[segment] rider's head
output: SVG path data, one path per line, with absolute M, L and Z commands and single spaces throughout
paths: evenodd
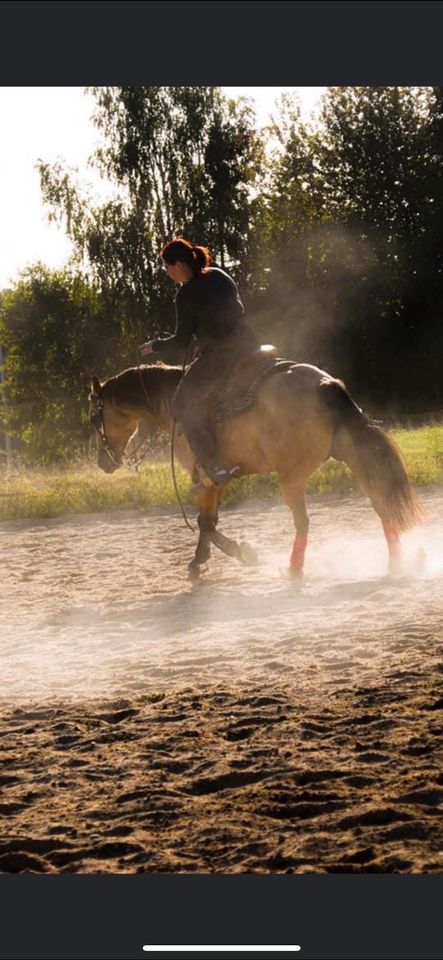
M 211 261 L 211 257 L 208 251 L 205 247 L 191 244 L 190 242 L 181 238 L 176 238 L 165 245 L 162 249 L 160 255 L 162 259 L 162 265 L 170 277 L 177 283 L 186 283 L 195 276 L 203 273 L 207 268 Z

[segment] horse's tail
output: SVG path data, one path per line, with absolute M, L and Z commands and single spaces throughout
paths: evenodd
M 354 474 L 362 489 L 369 497 L 376 511 L 384 522 L 388 523 L 393 533 L 399 534 L 416 525 L 423 517 L 423 511 L 409 480 L 401 453 L 390 437 L 379 427 L 371 423 L 369 419 L 356 404 L 341 381 L 325 378 L 320 387 L 322 398 L 332 415 L 335 429 L 331 451 L 332 457 L 344 461 Z

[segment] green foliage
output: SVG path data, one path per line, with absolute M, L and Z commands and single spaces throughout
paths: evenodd
M 11 434 L 22 439 L 29 457 L 40 463 L 68 457 L 87 440 L 86 399 L 90 375 L 107 376 L 138 360 L 138 344 L 156 332 L 174 328 L 174 286 L 159 268 L 158 253 L 164 242 L 179 234 L 209 247 L 217 262 L 235 275 L 251 322 L 263 342 L 275 342 L 281 355 L 316 364 L 344 380 L 358 401 L 373 415 L 424 412 L 443 409 L 443 87 L 333 87 L 325 95 L 318 125 L 303 123 L 296 98 L 282 96 L 269 129 L 259 134 L 249 102 L 228 100 L 217 87 L 95 87 L 96 121 L 104 142 L 92 161 L 116 188 L 114 197 L 99 206 L 63 165 L 39 162 L 42 196 L 50 217 L 63 224 L 75 247 L 70 271 L 51 272 L 35 265 L 0 297 L 0 341 L 6 353 L 7 407 L 0 413 Z
M 0 338 L 5 354 L 6 403 L 3 408 L 3 419 L 6 432 L 21 439 L 29 459 L 39 463 L 71 458 L 86 441 L 90 433 L 86 400 L 90 377 L 99 370 L 103 373 L 121 364 L 121 350 L 117 320 L 109 317 L 98 292 L 82 278 L 66 271 L 50 272 L 39 264 L 23 273 L 14 287 L 2 294 L 0 308 Z
M 216 87 L 106 87 L 93 89 L 97 103 L 95 121 L 107 143 L 95 156 L 96 166 L 119 188 L 117 197 L 98 208 L 82 197 L 70 174 L 58 165 L 39 164 L 43 198 L 53 217 L 63 221 L 80 258 L 86 255 L 99 286 L 124 303 L 128 326 L 138 340 L 173 325 L 173 289 L 159 269 L 159 252 L 166 241 L 181 235 L 208 246 L 221 266 L 227 266 L 241 278 L 251 274 L 248 249 L 252 224 L 250 214 L 257 202 L 251 195 L 263 158 L 263 151 L 250 108 L 246 104 L 227 101 Z
M 263 327 L 272 323 L 284 353 L 322 366 L 341 377 L 372 411 L 431 410 L 442 406 L 443 325 L 440 318 L 443 295 L 443 169 L 442 165 L 443 117 L 441 90 L 429 88 L 350 87 L 329 89 L 324 98 L 319 124 L 312 130 L 301 123 L 296 105 L 286 98 L 273 129 L 276 144 L 273 166 L 269 177 L 268 228 L 271 267 L 262 307 Z

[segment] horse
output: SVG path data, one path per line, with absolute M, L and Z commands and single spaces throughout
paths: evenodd
M 305 496 L 306 485 L 314 471 L 330 457 L 343 462 L 349 467 L 362 491 L 368 496 L 381 522 L 387 544 L 390 574 L 401 570 L 400 535 L 421 521 L 422 510 L 409 480 L 401 454 L 395 443 L 379 425 L 373 423 L 357 404 L 342 381 L 313 365 L 288 361 L 279 363 L 257 383 L 253 400 L 247 407 L 224 417 L 214 425 L 221 463 L 240 466 L 240 476 L 276 473 L 284 498 L 293 516 L 295 536 L 289 562 L 289 574 L 296 580 L 302 580 L 309 525 Z M 95 375 L 91 382 L 89 418 L 96 431 L 98 467 L 110 474 L 122 464 L 126 445 L 141 420 L 172 434 L 175 427 L 171 401 L 183 373 L 181 368 L 160 362 L 127 369 L 101 383 Z M 248 545 L 229 538 L 218 530 L 219 506 L 226 487 L 204 486 L 195 493 L 199 534 L 195 554 L 188 567 L 190 579 L 198 579 L 201 566 L 208 561 L 212 543 L 229 556 L 247 564 L 256 561 L 256 555 Z M 195 457 L 182 431 L 178 428 L 175 443 L 176 456 L 190 474 L 195 476 Z

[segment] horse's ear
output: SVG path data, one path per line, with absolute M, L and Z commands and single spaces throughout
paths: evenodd
M 100 382 L 98 378 L 99 377 L 93 376 L 91 380 L 91 392 L 97 395 L 100 395 L 102 390 Z

